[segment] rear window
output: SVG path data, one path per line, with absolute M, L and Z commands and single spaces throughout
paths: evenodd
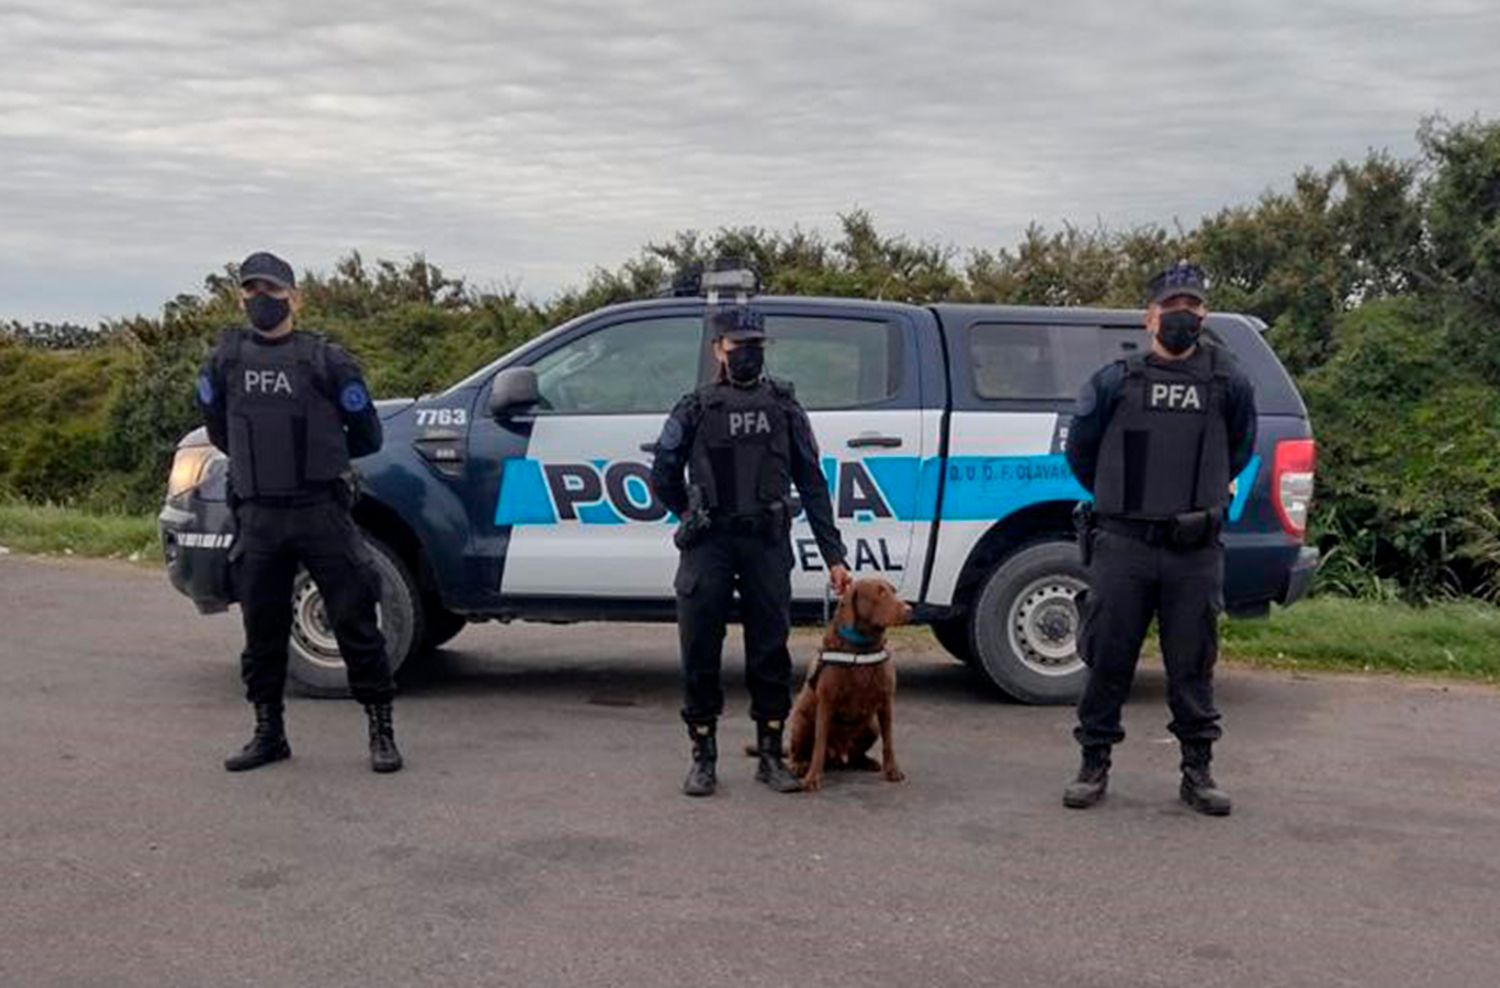
M 1073 400 L 1084 383 L 1104 362 L 1099 329 L 1091 326 L 976 323 L 969 328 L 969 359 L 974 395 L 985 400 Z

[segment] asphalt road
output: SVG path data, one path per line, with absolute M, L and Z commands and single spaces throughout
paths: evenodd
M 1063 810 L 1059 791 L 1075 766 L 1068 711 L 1001 704 L 956 662 L 906 648 L 896 738 L 908 784 L 837 774 L 820 795 L 776 796 L 751 782 L 751 761 L 730 753 L 751 736 L 741 682 L 734 676 L 721 797 L 693 802 L 676 793 L 687 760 L 677 710 L 673 629 L 661 626 L 480 626 L 466 630 L 400 698 L 396 723 L 409 768 L 388 778 L 367 771 L 361 711 L 348 701 L 291 700 L 292 761 L 240 776 L 225 774 L 219 762 L 247 733 L 236 673 L 237 619 L 198 617 L 158 573 L 120 565 L 0 558 L 0 984 L 11 985 L 924 985 L 1228 985 L 1491 986 L 1500 974 L 1500 693 L 1486 688 L 1226 670 L 1220 691 L 1229 733 L 1216 768 L 1237 801 L 1234 817 L 1212 821 L 1180 807 L 1159 669 L 1143 670 L 1107 802 L 1089 813 Z

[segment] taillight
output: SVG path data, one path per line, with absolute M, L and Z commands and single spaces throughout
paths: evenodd
M 1316 445 L 1313 439 L 1279 440 L 1275 448 L 1272 479 L 1273 503 L 1281 525 L 1288 534 L 1300 540 L 1305 534 L 1310 503 L 1313 495 L 1316 457 Z

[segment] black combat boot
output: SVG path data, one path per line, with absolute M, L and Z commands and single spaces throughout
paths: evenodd
M 1092 807 L 1103 799 L 1106 793 L 1111 762 L 1111 748 L 1107 745 L 1091 745 L 1083 748 L 1081 764 L 1077 777 L 1065 787 L 1063 802 L 1066 807 L 1080 809 Z
M 1181 800 L 1201 814 L 1215 816 L 1226 816 L 1231 813 L 1232 801 L 1227 793 L 1218 788 L 1210 772 L 1212 746 L 1210 741 L 1183 741 L 1182 746 L 1182 777 L 1180 793 Z
M 290 758 L 291 752 L 285 734 L 283 708 L 280 704 L 254 704 L 256 724 L 252 739 L 236 754 L 223 761 L 226 771 L 235 772 L 250 770 L 273 762 Z
M 763 783 L 776 792 L 785 793 L 800 792 L 803 787 L 801 781 L 785 765 L 783 759 L 783 721 L 757 722 L 757 752 L 759 761 L 755 776 L 756 781 Z
M 372 771 L 379 773 L 388 773 L 400 770 L 403 765 L 403 760 L 394 740 L 392 720 L 392 707 L 389 702 L 367 704 L 365 708 L 369 723 L 369 740 Z
M 717 757 L 716 722 L 710 721 L 687 725 L 689 736 L 692 741 L 692 764 L 682 786 L 685 795 L 697 797 L 712 795 L 716 789 L 716 763 Z

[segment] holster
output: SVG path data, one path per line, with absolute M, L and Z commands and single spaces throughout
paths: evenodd
M 1088 568 L 1091 564 L 1093 553 L 1093 536 L 1096 526 L 1092 502 L 1080 501 L 1073 510 L 1073 519 L 1082 565 Z
M 1172 518 L 1167 533 L 1167 543 L 1171 548 L 1182 550 L 1202 548 L 1217 539 L 1222 530 L 1222 512 L 1217 509 L 1208 509 L 1180 514 Z
M 770 503 L 767 507 L 766 521 L 764 534 L 768 544 L 777 545 L 789 539 L 792 525 L 792 512 L 790 503 L 784 499 Z
M 334 498 L 347 510 L 351 510 L 361 497 L 362 491 L 362 479 L 358 471 L 352 467 L 334 482 Z

